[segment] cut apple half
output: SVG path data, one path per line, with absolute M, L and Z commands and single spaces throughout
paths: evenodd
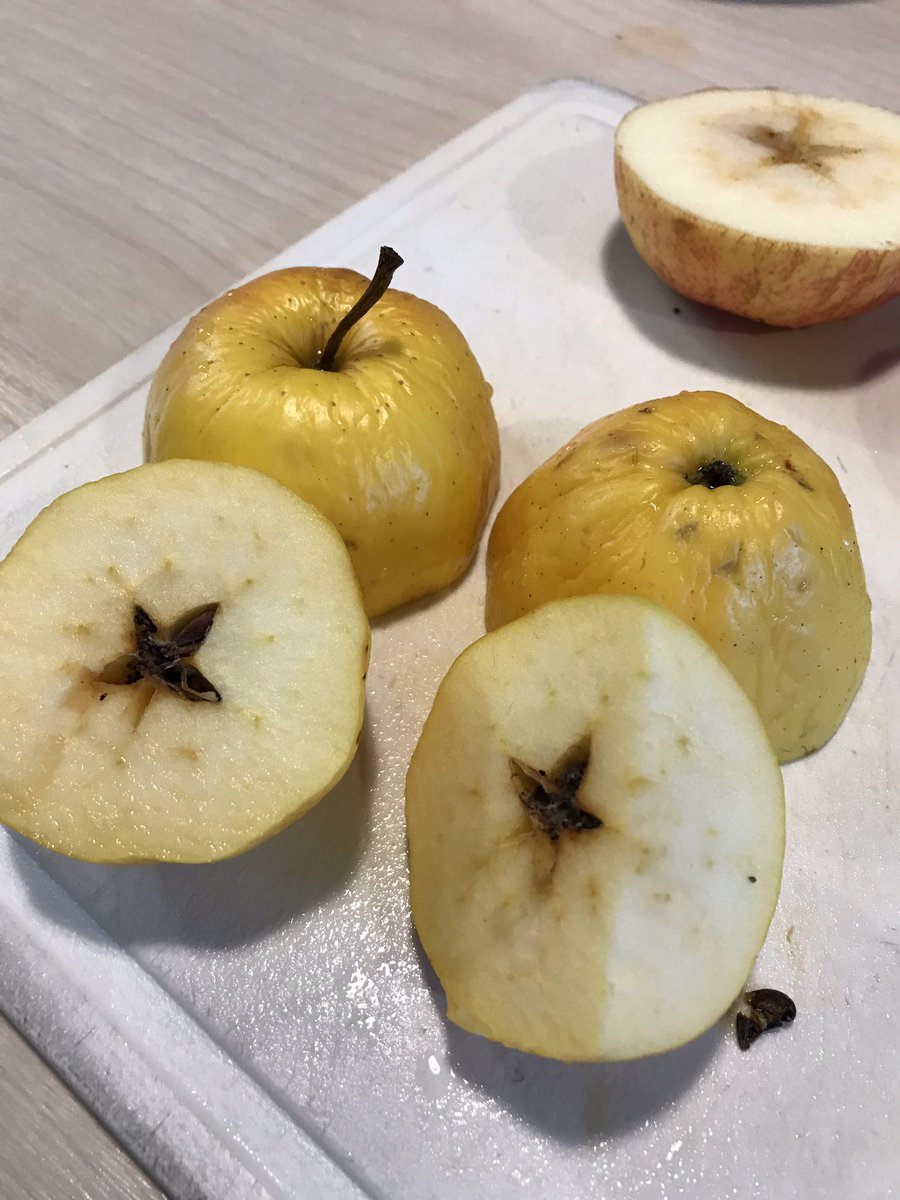
M 784 848 L 784 804 L 780 771 L 756 712 L 731 675 L 699 636 L 656 604 L 629 597 L 589 596 L 552 602 L 481 639 L 460 656 L 441 685 L 409 767 L 407 797 L 412 909 L 420 939 L 447 993 L 450 1020 L 511 1047 L 565 1060 L 621 1060 L 662 1052 L 694 1038 L 714 1023 L 737 996 L 765 939 L 779 892 Z
M 0 567 L 0 820 L 46 847 L 96 862 L 207 861 L 229 857 L 263 840 L 306 811 L 340 779 L 354 756 L 362 721 L 369 632 L 348 554 L 334 526 L 286 488 L 250 468 L 176 460 L 142 467 L 80 487 L 57 500 L 34 520 Z
M 802 326 L 851 316 L 900 295 L 900 115 L 854 102 L 819 98 L 773 89 L 738 90 L 711 89 L 644 105 L 627 114 L 617 130 L 615 156 L 616 181 L 621 215 L 638 253 L 668 283 L 685 296 L 771 325 Z

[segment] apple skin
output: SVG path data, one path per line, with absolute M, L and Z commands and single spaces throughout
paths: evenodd
M 255 468 L 282 482 L 332 520 L 346 542 L 370 618 L 450 584 L 465 571 L 475 551 L 498 484 L 499 442 L 490 389 L 462 333 L 442 311 L 422 299 L 392 289 L 348 332 L 341 345 L 333 372 L 313 368 L 329 334 L 366 288 L 367 279 L 350 270 L 299 268 L 269 273 L 227 293 L 196 314 L 170 349 L 153 380 L 146 411 L 143 448 L 148 461 L 170 458 L 218 460 Z
M 621 217 L 638 255 L 670 286 L 685 297 L 772 326 L 796 328 L 849 318 L 867 311 L 900 295 L 900 245 L 880 250 L 823 246 L 775 240 L 733 229 L 672 204 L 647 185 L 625 161 L 617 141 L 615 156 L 615 181 Z
M 871 649 L 870 605 L 850 508 L 833 471 L 799 437 L 720 392 L 685 392 L 619 411 L 588 426 L 519 486 L 503 505 L 492 528 L 488 548 L 487 627 L 493 629 L 552 599 L 595 592 L 639 595 L 662 604 L 702 634 L 731 670 L 759 710 L 780 762 L 790 761 L 822 746 L 838 728 L 863 677 Z M 703 462 L 726 459 L 747 476 L 739 486 L 692 486 L 687 480 Z

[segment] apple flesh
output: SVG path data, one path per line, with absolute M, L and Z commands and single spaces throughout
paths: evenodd
M 671 286 L 689 298 L 774 326 L 803 326 L 850 317 L 900 295 L 900 115 L 854 102 L 815 98 L 773 89 L 738 90 L 712 89 L 639 106 L 622 120 L 616 135 L 615 176 L 621 217 L 640 256 Z
M 351 562 L 337 532 L 315 509 L 272 480 L 254 471 L 222 464 L 169 461 L 103 479 L 65 494 L 35 519 L 0 567 L 0 820 L 43 845 L 75 857 L 100 862 L 172 861 L 199 862 L 229 857 L 267 838 L 315 804 L 340 779 L 354 756 L 362 721 L 369 632 Z
M 850 508 L 833 471 L 801 438 L 720 392 L 684 392 L 619 411 L 588 426 L 521 484 L 506 501 L 494 523 L 488 547 L 487 627 L 494 628 L 553 598 L 597 592 L 639 595 L 662 604 L 703 635 L 755 702 L 781 762 L 794 759 L 826 743 L 841 723 L 864 675 L 871 648 L 870 605 Z
M 391 289 L 347 328 L 332 358 L 323 364 L 323 353 L 336 328 L 368 290 L 366 278 L 349 270 L 298 268 L 269 273 L 225 294 L 193 318 L 168 352 L 156 375 L 148 399 L 144 436 L 145 457 L 151 461 L 174 457 L 223 461 L 256 468 L 272 476 L 321 510 L 338 527 L 350 553 L 370 617 L 449 585 L 465 571 L 476 549 L 498 483 L 499 443 L 489 387 L 462 333 L 442 311 L 422 299 Z
M 778 896 L 784 849 L 784 811 L 781 775 L 757 714 L 736 682 L 699 636 L 656 605 L 627 597 L 591 596 L 550 603 L 478 641 L 459 657 L 441 685 L 413 756 L 406 783 L 412 910 L 419 937 L 447 993 L 448 1015 L 458 1025 L 513 1047 L 564 1060 L 618 1060 L 663 1052 L 696 1037 L 716 1021 L 738 994 L 764 941 Z

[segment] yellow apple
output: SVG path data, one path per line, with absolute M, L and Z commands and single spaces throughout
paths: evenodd
M 587 427 L 515 489 L 497 516 L 488 545 L 487 625 L 492 629 L 552 599 L 597 591 L 639 595 L 664 605 L 700 632 L 731 670 L 757 706 L 780 761 L 787 761 L 822 746 L 839 726 L 862 679 L 871 649 L 870 606 L 850 508 L 833 471 L 802 439 L 719 392 L 684 392 L 622 410 Z
M 522 1050 L 566 1060 L 618 1060 L 660 1053 L 699 1035 L 719 1018 L 740 991 L 766 935 L 779 892 L 784 848 L 784 811 L 781 775 L 757 713 L 725 667 L 692 630 L 656 605 L 628 597 L 592 596 L 553 602 L 483 638 L 463 653 L 442 682 L 408 770 L 407 804 L 412 910 L 420 939 L 446 991 L 449 1018 L 465 1028 Z
M 75 857 L 100 862 L 202 862 L 233 856 L 275 833 L 315 804 L 341 778 L 354 756 L 362 721 L 369 631 L 349 557 L 336 530 L 314 508 L 259 472 L 223 464 L 174 461 L 148 465 L 80 487 L 57 500 L 34 520 L 0 566 L 0 820 L 43 845 Z
M 900 295 L 900 115 L 854 102 L 823 99 L 772 89 L 736 90 L 712 89 L 648 104 L 631 111 L 622 121 L 616 135 L 615 172 L 621 216 L 639 254 L 666 282 L 687 297 L 775 326 L 803 326 L 848 317 Z
M 368 614 L 373 616 L 451 584 L 471 561 L 498 484 L 499 442 L 490 389 L 461 332 L 443 312 L 422 299 L 386 288 L 400 257 L 385 247 L 373 283 L 349 270 L 301 268 L 272 272 L 227 293 L 196 315 L 172 346 L 156 374 L 148 400 L 144 439 L 146 459 L 182 458 L 216 460 L 257 468 L 284 484 L 325 513 L 343 536 L 358 576 Z

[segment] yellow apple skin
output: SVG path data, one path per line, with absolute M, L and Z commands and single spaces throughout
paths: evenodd
M 147 461 L 172 458 L 217 460 L 256 468 L 285 484 L 327 516 L 343 535 L 359 580 L 370 618 L 453 583 L 470 564 L 498 484 L 499 440 L 489 387 L 462 333 L 440 309 L 412 295 L 391 290 L 345 335 L 332 372 L 313 368 L 330 333 L 367 287 L 367 279 L 349 270 L 300 268 L 272 272 L 223 295 L 194 317 L 170 349 L 156 375 L 148 398 L 143 445 Z
M 755 702 L 780 762 L 790 761 L 822 746 L 838 728 L 864 675 L 871 648 L 870 605 L 850 508 L 833 471 L 799 437 L 720 392 L 684 392 L 619 411 L 588 426 L 519 486 L 504 504 L 493 526 L 488 547 L 486 621 L 491 630 L 553 599 L 596 592 L 638 595 L 662 604 L 702 634 Z M 737 485 L 711 487 L 688 482 L 701 465 L 726 460 L 746 477 Z
M 900 294 L 900 245 L 881 250 L 809 245 L 770 239 L 740 231 L 690 212 L 671 203 L 647 186 L 625 161 L 617 145 L 615 157 L 615 179 L 621 218 L 640 257 L 670 286 L 689 299 L 777 327 L 801 327 L 852 317 L 873 308 Z

